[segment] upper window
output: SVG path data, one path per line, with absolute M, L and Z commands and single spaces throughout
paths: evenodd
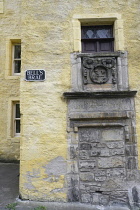
M 103 25 L 105 26 L 100 25 L 98 26 L 82 26 L 81 30 L 82 34 L 81 33 L 82 48 L 82 52 L 88 53 L 97 52 L 109 52 L 114 51 L 114 45 L 113 30 L 113 26 L 111 25 Z
M 13 57 L 12 55 L 13 59 L 13 63 L 12 61 L 13 65 L 13 75 L 19 75 L 21 70 L 21 44 L 17 43 L 19 44 L 13 44 Z

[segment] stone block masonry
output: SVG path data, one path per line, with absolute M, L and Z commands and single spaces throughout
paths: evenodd
M 100 93 L 100 96 L 95 94 L 89 100 L 88 96 L 82 99 L 82 95 L 85 96 L 83 92 L 78 96 L 78 93 L 64 93 L 68 100 L 68 130 L 70 151 L 69 156 L 71 163 L 71 169 L 68 174 L 68 179 L 71 180 L 68 184 L 69 193 L 68 195 L 69 201 L 79 201 L 83 203 L 90 203 L 94 205 L 135 205 L 135 200 L 134 191 L 139 192 L 137 182 L 133 176 L 130 183 L 129 175 L 130 171 L 137 171 L 137 179 L 140 174 L 137 168 L 137 152 L 135 134 L 133 127 L 135 123 L 133 100 L 131 93 L 129 98 L 129 91 L 125 97 L 116 97 L 116 93 L 112 94 L 110 98 L 108 92 L 108 99 L 106 99 L 107 93 Z

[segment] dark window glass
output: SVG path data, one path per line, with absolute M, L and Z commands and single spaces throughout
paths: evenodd
M 107 26 L 82 26 L 82 52 L 108 52 L 113 51 L 113 40 L 114 42 L 113 33 L 113 26 L 109 25 L 105 25 Z
M 110 27 L 111 26 L 83 26 L 82 29 L 83 29 L 82 32 L 82 38 L 84 39 L 99 38 L 112 38 L 112 31 Z
M 16 116 L 14 117 L 19 118 L 20 118 L 20 104 L 16 104 Z
M 14 105 L 15 109 L 15 117 L 14 121 L 15 131 L 15 135 L 19 134 L 20 132 L 20 104 L 19 103 L 15 103 L 15 107 Z
M 90 41 L 88 41 L 84 43 L 84 50 L 86 51 L 93 52 L 91 51 L 96 52 L 97 50 L 97 44 Z
M 16 133 L 20 133 L 20 120 L 16 120 Z
M 15 68 L 14 69 L 14 73 L 20 73 L 21 69 L 21 60 L 15 60 L 14 62 Z
M 14 58 L 17 59 L 21 58 L 21 45 L 15 45 L 14 48 Z
M 16 44 L 13 46 L 14 48 L 13 63 L 13 73 L 16 73 L 14 74 L 18 73 L 18 75 L 21 71 L 21 44 Z

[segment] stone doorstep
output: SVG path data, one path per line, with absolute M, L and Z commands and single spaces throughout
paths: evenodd
M 105 206 L 100 206 L 87 204 L 77 203 L 68 203 L 52 202 L 45 202 L 29 201 L 23 201 L 19 199 L 17 199 L 17 203 L 16 210 L 26 210 L 30 209 L 33 210 L 33 208 L 41 206 L 43 206 L 47 208 L 47 210 L 129 210 L 131 209 L 126 206 L 109 206 L 103 207 Z

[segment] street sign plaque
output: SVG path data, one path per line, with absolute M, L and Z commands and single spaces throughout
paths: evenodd
M 44 81 L 45 79 L 45 70 L 26 70 L 25 76 L 25 80 L 28 81 Z

